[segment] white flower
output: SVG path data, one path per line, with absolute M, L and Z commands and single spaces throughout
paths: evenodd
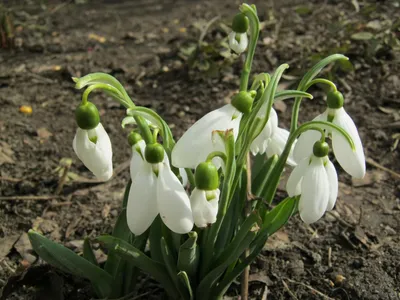
M 159 213 L 161 218 L 165 224 L 170 230 L 180 234 L 188 233 L 193 227 L 193 217 L 189 198 L 185 191 L 183 186 L 179 180 L 170 168 L 167 155 L 165 152 L 163 162 L 155 164 L 151 164 L 144 160 L 144 155 L 145 145 L 144 141 L 139 141 L 133 148 L 133 152 L 131 162 L 131 175 L 132 183 L 129 194 L 127 208 L 127 218 L 128 226 L 135 235 L 139 235 L 145 232 L 150 226 Z
M 230 103 L 220 108 L 210 112 L 204 116 L 186 131 L 173 148 L 171 156 L 173 166 L 180 168 L 190 168 L 195 169 L 198 164 L 206 160 L 207 156 L 214 151 L 225 151 L 223 143 L 213 142 L 212 136 L 212 132 L 216 130 L 225 131 L 229 129 L 233 129 L 234 136 L 236 140 L 238 134 L 240 121 L 242 116 L 242 114 L 235 109 Z
M 206 227 L 210 224 L 212 224 L 216 222 L 218 210 L 218 205 L 220 193 L 220 189 L 217 189 L 210 191 L 203 190 L 195 188 L 192 192 L 190 198 L 191 205 L 192 209 L 194 222 L 197 227 L 201 228 Z
M 345 138 L 339 133 L 335 131 L 330 132 L 332 139 L 332 146 L 335 157 L 341 166 L 347 173 L 356 178 L 360 178 L 364 177 L 366 171 L 364 151 L 358 131 L 352 119 L 346 112 L 342 106 L 341 108 L 337 109 L 328 108 L 324 113 L 316 117 L 314 120 L 321 121 L 328 121 L 328 116 L 332 119 L 332 123 L 346 131 L 353 140 L 355 147 L 355 151 L 353 151 Z M 308 130 L 299 137 L 294 152 L 294 157 L 297 162 L 307 156 L 312 151 L 313 143 L 320 138 L 321 134 L 317 131 Z
M 248 40 L 247 33 L 237 33 L 233 31 L 228 35 L 228 37 L 229 45 L 232 50 L 238 54 L 240 54 L 245 51 L 248 45 Z
M 299 212 L 301 219 L 308 224 L 315 222 L 321 218 L 326 211 L 332 210 L 335 204 L 338 192 L 338 180 L 336 171 L 333 165 L 330 161 L 327 156 L 321 158 L 312 155 L 305 158 L 299 162 L 290 175 L 286 185 L 287 191 L 290 197 L 300 195 Z
M 271 107 L 270 115 L 265 127 L 257 137 L 253 141 L 250 147 L 250 149 L 253 155 L 266 153 L 268 157 L 275 155 L 281 155 L 287 142 L 289 135 L 289 131 L 278 127 L 278 117 L 276 111 Z M 296 166 L 296 162 L 293 158 L 293 151 L 291 151 L 288 158 L 287 163 L 292 166 Z M 260 111 L 264 112 L 266 107 L 262 106 Z M 262 113 L 259 113 L 260 117 L 263 117 Z
M 110 139 L 103 127 L 101 123 L 99 123 L 96 128 L 89 130 L 78 128 L 73 141 L 73 148 L 77 156 L 90 171 L 100 180 L 106 180 L 110 179 L 113 173 L 112 158 L 112 148 Z

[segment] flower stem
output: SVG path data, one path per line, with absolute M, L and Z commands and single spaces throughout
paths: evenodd
M 240 84 L 240 91 L 247 91 L 250 73 L 254 55 L 259 35 L 259 31 L 260 23 L 256 12 L 253 7 L 252 7 L 247 4 L 242 4 L 240 10 L 249 18 L 250 24 L 250 40 L 246 59 L 243 68 L 241 75 Z

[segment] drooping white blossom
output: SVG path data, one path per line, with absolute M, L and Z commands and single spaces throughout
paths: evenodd
M 225 151 L 223 143 L 214 142 L 212 136 L 214 130 L 225 131 L 229 129 L 233 129 L 234 136 L 236 140 L 238 134 L 240 121 L 242 116 L 233 105 L 228 104 L 220 108 L 210 112 L 204 116 L 191 126 L 178 141 L 174 147 L 171 156 L 173 166 L 180 168 L 190 168 L 194 169 L 201 162 L 205 161 L 209 154 L 214 151 Z
M 356 178 L 360 178 L 364 177 L 366 171 L 365 158 L 361 140 L 354 122 L 344 109 L 343 107 L 336 109 L 328 108 L 324 113 L 316 117 L 314 120 L 321 121 L 328 121 L 328 118 L 334 124 L 346 131 L 352 139 L 356 148 L 353 150 L 343 135 L 333 130 L 328 132 L 331 134 L 333 151 L 336 158 L 340 165 L 347 173 Z M 314 142 L 320 138 L 320 132 L 310 130 L 301 135 L 298 140 L 294 150 L 294 157 L 297 162 L 301 160 L 308 155 L 312 149 Z
M 113 173 L 112 156 L 112 148 L 110 139 L 101 123 L 100 123 L 93 129 L 87 130 L 78 128 L 73 141 L 73 148 L 77 156 L 90 171 L 100 180 L 106 181 L 111 178 Z
M 308 224 L 315 222 L 321 218 L 326 211 L 332 210 L 336 202 L 338 191 L 338 179 L 336 171 L 333 165 L 330 161 L 327 156 L 323 157 L 317 157 L 312 155 L 302 159 L 292 172 L 288 179 L 286 187 L 288 194 L 292 197 L 300 194 L 299 213 L 302 220 Z
M 140 140 L 133 148 L 133 152 L 131 162 L 131 176 L 132 182 L 129 194 L 127 208 L 127 220 L 129 228 L 135 235 L 139 235 L 145 232 L 150 226 L 158 214 L 160 214 L 161 219 L 170 230 L 180 234 L 188 233 L 193 228 L 193 217 L 189 198 L 182 184 L 177 177 L 172 171 L 169 164 L 168 158 L 166 153 L 164 153 L 164 159 L 162 162 L 155 164 L 148 163 L 144 158 L 145 142 Z
M 276 111 L 271 107 L 270 115 L 268 120 L 264 128 L 261 132 L 253 141 L 250 147 L 250 149 L 253 155 L 266 153 L 268 157 L 275 155 L 281 155 L 284 149 L 287 142 L 289 136 L 289 132 L 285 129 L 278 127 L 278 117 Z M 289 155 L 287 162 L 289 165 L 293 166 L 297 165 L 293 157 L 293 149 Z M 261 113 L 265 111 L 265 106 L 260 109 L 259 117 L 264 117 Z
M 219 198 L 221 190 L 217 189 L 210 191 L 203 190 L 196 188 L 192 191 L 190 198 L 191 205 L 193 214 L 194 222 L 197 227 L 202 228 L 206 227 L 211 224 L 215 223 L 217 219 L 218 207 Z
M 236 53 L 239 54 L 243 53 L 246 49 L 248 45 L 248 40 L 247 33 L 237 33 L 233 31 L 228 35 L 228 40 L 230 48 Z

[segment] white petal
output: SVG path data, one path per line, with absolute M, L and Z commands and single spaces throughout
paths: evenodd
M 209 153 L 216 151 L 224 151 L 224 148 L 220 149 L 218 143 L 213 145 L 212 138 L 212 131 L 217 130 L 225 130 L 233 128 L 235 137 L 236 140 L 241 117 L 241 114 L 232 121 L 232 116 L 236 113 L 236 109 L 230 104 L 224 106 L 205 115 L 192 126 L 188 129 L 176 144 L 172 151 L 172 164 L 176 167 L 181 168 L 190 168 L 195 169 L 197 165 L 205 160 Z
M 132 181 L 136 176 L 137 174 L 141 164 L 146 163 L 144 160 L 144 153 L 146 144 L 145 143 L 143 139 L 136 144 L 132 147 L 132 155 L 130 165 L 130 174 Z
M 312 160 L 305 173 L 301 185 L 301 194 L 299 204 L 299 213 L 302 220 L 307 224 L 315 222 L 321 218 L 325 212 L 329 201 L 329 184 L 327 174 L 321 158 L 313 157 Z
M 98 179 L 106 181 L 111 178 L 113 172 L 112 159 L 112 149 L 111 142 L 108 135 L 104 129 L 101 123 L 94 129 L 89 131 L 78 128 L 73 141 L 73 148 L 78 157 L 83 163 Z M 97 140 L 96 144 L 90 141 L 89 136 L 97 136 Z
M 315 142 L 321 138 L 321 133 L 318 131 L 313 130 L 309 130 L 301 134 L 297 141 L 293 154 L 295 161 L 298 162 L 302 160 L 303 158 L 308 157 L 312 154 L 313 154 L 313 146 Z M 327 112 L 326 110 L 323 114 L 319 115 L 315 118 L 314 117 L 313 121 L 327 121 Z
M 341 166 L 347 173 L 356 178 L 363 178 L 366 170 L 365 159 L 363 148 L 357 129 L 351 117 L 347 114 L 343 108 L 341 108 L 336 111 L 335 116 L 333 120 L 333 124 L 337 125 L 346 131 L 350 136 L 352 138 L 355 145 L 355 151 L 353 151 L 345 138 L 340 134 L 333 131 L 332 134 L 332 145 L 335 156 Z
M 250 149 L 253 155 L 260 154 L 262 154 L 266 152 L 270 139 L 275 129 L 277 128 L 278 118 L 275 110 L 272 107 L 269 118 L 265 126 L 261 132 L 253 141 L 250 147 Z M 263 105 L 257 115 L 258 117 L 263 118 L 265 115 L 266 105 Z
M 276 155 L 280 156 L 282 153 L 286 145 L 289 136 L 289 132 L 288 130 L 277 127 L 274 132 L 268 145 L 266 152 L 267 152 L 267 156 L 269 157 L 276 154 Z M 294 146 L 297 144 L 293 144 L 286 163 L 292 166 L 296 166 L 297 164 L 293 157 L 293 152 Z
M 188 184 L 188 177 L 186 172 L 184 168 L 179 168 L 179 173 L 182 179 L 182 183 L 183 187 L 186 187 Z
M 301 185 L 302 179 L 309 165 L 310 158 L 308 157 L 306 158 L 305 158 L 301 161 L 299 163 L 293 170 L 289 177 L 286 185 L 286 189 L 290 197 L 301 194 Z
M 248 44 L 248 40 L 247 33 L 245 33 L 239 34 L 239 43 L 236 39 L 237 32 L 232 31 L 228 36 L 229 45 L 232 50 L 238 54 L 240 54 L 246 50 Z
M 327 210 L 328 211 L 332 210 L 335 205 L 337 199 L 338 193 L 338 178 L 336 170 L 334 166 L 331 161 L 328 158 L 325 164 L 325 169 L 327 174 L 329 185 L 329 199 L 328 203 Z
M 158 213 L 156 197 L 156 177 L 153 172 L 151 164 L 144 162 L 137 166 L 137 175 L 132 179 L 127 206 L 127 222 L 130 229 L 135 235 L 139 235 L 145 232 L 151 225 Z
M 193 218 L 195 223 L 197 227 L 201 228 L 206 227 L 210 224 L 212 224 L 216 222 L 218 210 L 218 204 L 220 192 L 219 189 L 214 190 L 214 198 L 208 201 L 206 197 L 206 191 L 195 188 L 192 192 L 190 199 L 193 214 Z
M 179 180 L 171 170 L 167 164 L 160 164 L 158 177 L 157 180 L 157 204 L 161 218 L 165 224 L 171 231 L 181 234 L 190 232 L 193 227 L 193 217 L 189 198 Z

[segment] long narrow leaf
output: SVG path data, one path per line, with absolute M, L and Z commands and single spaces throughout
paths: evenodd
M 29 238 L 33 248 L 41 258 L 50 264 L 67 272 L 76 276 L 88 279 L 96 287 L 95 290 L 99 292 L 99 297 L 108 297 L 111 292 L 111 286 L 112 278 L 108 273 L 89 261 L 73 252 L 69 249 L 46 238 L 31 229 L 28 233 Z

